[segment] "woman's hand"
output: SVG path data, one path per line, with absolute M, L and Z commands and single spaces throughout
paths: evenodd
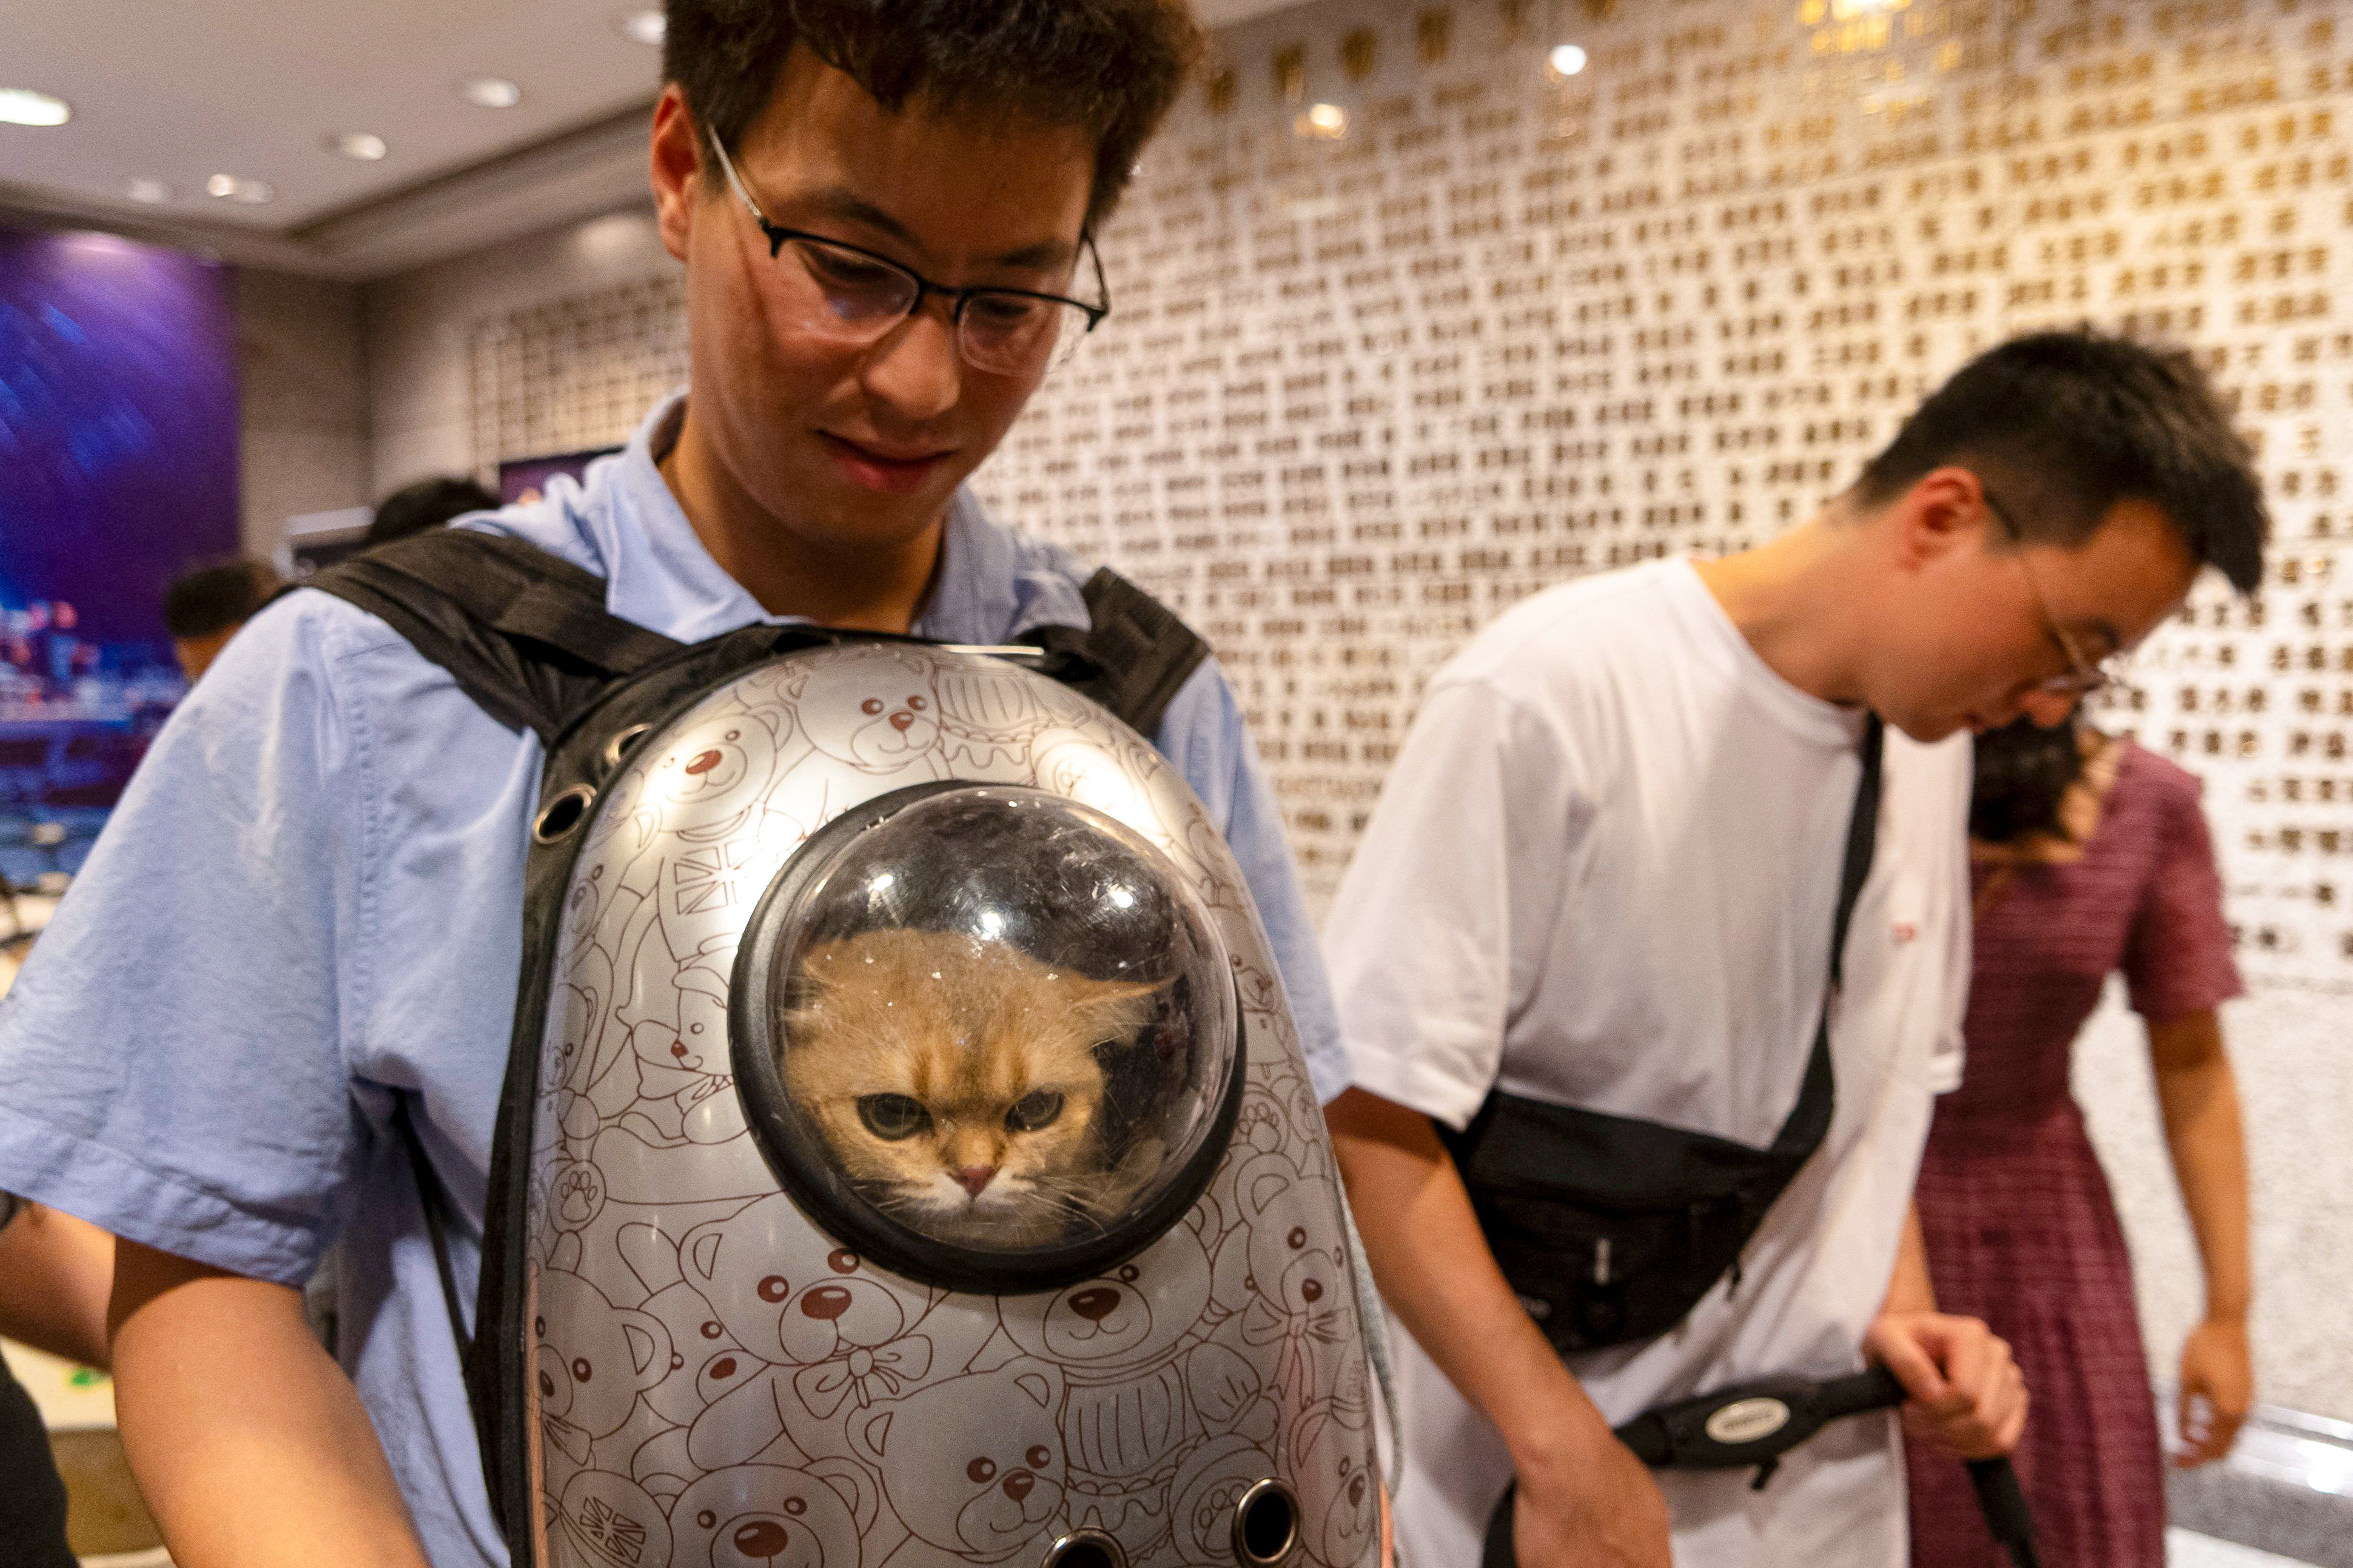
M 2251 1406 L 2253 1379 L 2251 1352 L 2244 1321 L 2209 1318 L 2193 1330 L 2185 1342 L 2180 1365 L 2178 1418 L 2182 1450 L 2174 1457 L 2177 1468 L 2192 1468 L 2220 1459 L 2230 1450 Z

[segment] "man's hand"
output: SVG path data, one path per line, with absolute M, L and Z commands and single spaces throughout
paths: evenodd
M 2173 1461 L 2180 1468 L 2193 1468 L 2222 1458 L 2231 1448 L 2251 1405 L 2253 1377 L 2250 1349 L 2244 1321 L 2209 1318 L 2189 1334 L 2182 1352 L 2177 1420 L 2184 1448 Z
M 1981 1321 L 1922 1310 L 1890 1310 L 1876 1318 L 1865 1339 L 1866 1354 L 1893 1370 L 1909 1395 L 1904 1416 L 1910 1430 L 1957 1458 L 1974 1459 L 2008 1454 L 2016 1445 L 2027 1415 L 2028 1394 L 2007 1342 L 1993 1334 Z
M 1604 1429 L 1599 1441 L 1581 1442 L 1554 1460 L 1520 1461 L 1514 1519 L 1514 1544 L 1518 1568 L 1672 1568 L 1670 1521 L 1664 1498 L 1646 1465 Z

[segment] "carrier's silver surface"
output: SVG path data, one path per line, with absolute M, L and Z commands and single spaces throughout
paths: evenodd
M 1266 941 L 1231 855 L 1180 776 L 1143 739 L 1063 687 L 1000 658 L 940 648 L 874 644 L 797 653 L 745 674 L 638 744 L 596 803 L 568 896 L 541 1062 L 528 1221 L 529 1453 L 544 1562 L 615 1568 L 776 1563 L 811 1568 L 1042 1563 L 1060 1540 L 1092 1530 L 1113 1538 L 1133 1568 L 1235 1564 L 1237 1505 L 1266 1479 L 1297 1500 L 1293 1561 L 1353 1568 L 1377 1556 L 1377 1503 L 1368 1376 L 1332 1158 Z M 991 1296 L 916 1283 L 851 1252 L 780 1185 L 752 1131 L 731 1069 L 728 986 L 756 903 L 807 838 L 844 812 L 911 785 L 948 779 L 1029 786 L 1089 806 L 1141 835 L 1207 908 L 1239 984 L 1246 1068 L 1239 1123 L 1203 1196 L 1145 1248 L 1100 1275 L 1047 1293 Z

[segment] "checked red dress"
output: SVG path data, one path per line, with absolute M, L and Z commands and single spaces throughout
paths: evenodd
M 1938 1102 L 1916 1194 L 1939 1310 L 1982 1318 L 2012 1346 L 2033 1402 L 2016 1464 L 2035 1519 L 2047 1568 L 2163 1568 L 2165 1503 L 2158 1421 L 2135 1305 L 2130 1261 L 2114 1203 L 2068 1083 L 2073 1041 L 2099 1002 L 2107 974 L 2122 970 L 2135 1012 L 2158 1021 L 2211 1008 L 2241 990 L 2195 776 L 2126 742 L 2096 827 L 2078 861 L 1976 868 L 1978 888 L 2002 875 L 1977 920 L 1964 1083 Z M 1908 1454 L 1915 1568 L 2002 1568 L 1959 1463 L 1915 1443 Z

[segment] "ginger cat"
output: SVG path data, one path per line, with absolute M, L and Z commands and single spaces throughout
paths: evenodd
M 929 1237 L 966 1245 L 1044 1244 L 1110 1216 L 1159 1165 L 1160 1141 L 1145 1136 L 1121 1159 L 1107 1149 L 1098 1123 L 1107 1080 L 1101 1052 L 1127 1044 L 1151 1019 L 1166 986 L 1102 981 L 1048 965 L 1010 946 L 957 933 L 890 928 L 819 944 L 802 958 L 799 1005 L 786 1016 L 782 1071 L 791 1098 L 820 1130 L 845 1173 L 877 1208 Z

